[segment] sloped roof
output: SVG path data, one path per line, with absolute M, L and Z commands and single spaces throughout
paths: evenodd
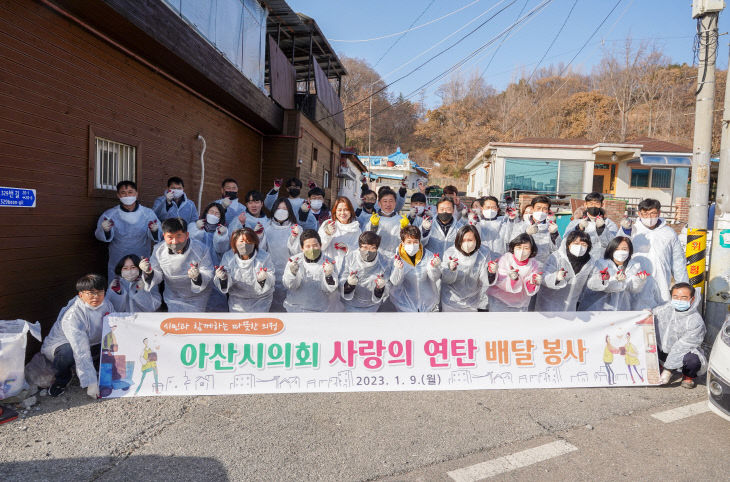
M 692 153 L 692 148 L 653 138 L 647 137 L 641 137 L 627 141 L 627 143 L 642 145 L 642 152 L 660 152 L 683 153 Z
M 512 142 L 519 144 L 532 144 L 555 145 L 592 145 L 596 142 L 583 138 L 560 138 L 538 137 L 529 137 Z

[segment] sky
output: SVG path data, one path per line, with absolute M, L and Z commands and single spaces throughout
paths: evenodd
M 581 73 L 589 73 L 601 59 L 604 49 L 616 49 L 630 36 L 638 43 L 644 40 L 655 42 L 674 63 L 693 64 L 693 47 L 697 21 L 691 18 L 691 0 L 622 0 L 581 53 L 580 49 L 614 6 L 617 0 L 453 0 L 287 0 L 293 9 L 314 18 L 338 54 L 365 59 L 388 82 L 396 81 L 389 89 L 390 93 L 407 95 L 421 90 L 424 85 L 481 47 L 487 45 L 459 68 L 459 73 L 466 75 L 479 71 L 489 84 L 501 90 L 522 73 L 529 75 L 545 53 L 566 19 L 565 26 L 540 66 L 569 62 L 578 53 L 570 68 Z M 550 1 L 543 9 L 536 11 L 506 37 L 494 38 L 517 19 L 525 15 L 546 1 Z M 728 36 L 721 36 L 717 68 L 726 69 L 728 62 Z M 427 107 L 436 107 L 440 102 L 434 91 L 447 77 L 426 88 L 425 99 Z M 730 29 L 730 7 L 720 15 L 719 32 L 724 33 Z M 420 65 L 439 52 L 454 44 L 496 13 L 497 14 L 465 39 L 425 65 Z M 424 25 L 402 36 L 393 34 Z M 343 40 L 369 40 L 364 42 L 347 42 Z

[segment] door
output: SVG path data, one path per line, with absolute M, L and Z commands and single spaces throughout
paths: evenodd
M 617 168 L 617 163 L 597 163 L 594 165 L 593 180 L 593 191 L 608 194 L 615 194 L 615 184 Z

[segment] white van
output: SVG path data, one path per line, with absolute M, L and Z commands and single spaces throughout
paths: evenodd
M 707 385 L 709 400 L 708 402 L 710 409 L 720 416 L 730 421 L 730 316 L 724 323 L 714 343 L 709 361 L 707 376 Z

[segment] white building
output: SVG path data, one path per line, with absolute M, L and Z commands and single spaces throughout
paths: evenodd
M 356 209 L 361 196 L 361 189 L 363 174 L 367 172 L 367 168 L 360 159 L 354 149 L 342 149 L 340 152 L 340 162 L 337 174 L 339 181 L 337 192 L 338 197 L 343 196 L 349 199 Z
M 401 182 L 405 180 L 406 184 L 409 189 L 417 189 L 417 184 L 419 180 L 423 180 L 427 185 L 428 171 L 409 158 L 409 153 L 401 153 L 400 146 L 395 152 L 386 156 L 360 156 L 360 159 L 367 168 L 369 172 L 369 179 L 376 184 L 374 191 L 382 185 L 387 185 L 398 188 L 401 186 Z
M 691 149 L 667 142 L 649 138 L 641 138 L 622 143 L 593 143 L 585 139 L 561 139 L 530 138 L 511 143 L 493 142 L 484 147 L 465 167 L 469 174 L 466 196 L 478 197 L 492 194 L 500 199 L 507 193 L 516 198 L 520 192 L 575 195 L 582 198 L 588 192 L 596 191 L 618 198 L 656 198 L 664 205 L 671 205 L 676 197 L 687 197 L 687 185 L 691 163 Z

